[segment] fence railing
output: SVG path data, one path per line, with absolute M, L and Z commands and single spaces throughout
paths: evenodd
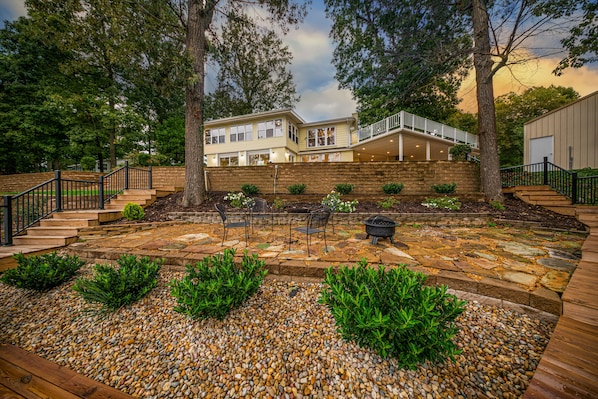
M 571 199 L 573 204 L 579 204 L 598 205 L 598 176 L 578 177 L 577 172 L 568 171 L 548 161 L 546 156 L 543 162 L 500 169 L 501 177 L 502 187 L 526 186 L 539 185 L 547 185 L 559 193 Z
M 361 142 L 389 132 L 396 129 L 403 128 L 427 135 L 432 136 L 451 141 L 457 144 L 467 144 L 476 149 L 479 148 L 478 136 L 441 123 L 430 120 L 401 110 L 400 112 L 370 125 L 359 128 L 358 135 L 358 141 Z
M 52 213 L 68 210 L 104 209 L 104 204 L 117 195 L 127 189 L 152 189 L 152 168 L 144 169 L 129 167 L 127 162 L 125 166 L 107 175 L 101 177 L 96 181 L 66 179 L 62 178 L 60 171 L 56 170 L 54 178 L 40 184 L 17 195 L 5 195 L 0 205 L 0 245 L 12 245 L 13 237 L 21 233 Z

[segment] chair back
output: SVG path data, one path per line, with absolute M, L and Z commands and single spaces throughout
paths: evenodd
M 214 205 L 219 214 L 224 224 L 225 221 L 226 222 L 227 217 L 225 211 L 225 206 L 222 204 L 219 203 Z
M 265 213 L 268 211 L 268 207 L 267 202 L 265 199 L 261 198 L 254 198 L 255 203 L 254 204 L 251 210 L 255 213 Z
M 308 228 L 315 229 L 324 227 L 327 225 L 329 218 L 331 214 L 330 210 L 326 209 L 318 209 L 320 210 L 315 210 L 310 213 L 308 221 Z

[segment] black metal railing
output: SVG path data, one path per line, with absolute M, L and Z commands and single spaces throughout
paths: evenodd
M 571 199 L 573 204 L 588 204 L 594 205 L 598 204 L 598 176 L 578 177 L 577 172 L 568 171 L 548 161 L 546 156 L 543 162 L 500 169 L 501 177 L 502 187 L 526 186 L 541 185 L 547 185 L 559 193 Z
M 128 189 L 152 189 L 152 168 L 144 169 L 129 167 L 127 162 L 125 166 L 107 175 L 99 177 L 99 181 L 94 181 L 67 179 L 62 178 L 60 171 L 55 171 L 55 177 L 17 195 L 5 195 L 0 204 L 0 245 L 12 245 L 12 238 L 51 214 L 67 210 L 104 209 L 104 204 L 117 195 Z

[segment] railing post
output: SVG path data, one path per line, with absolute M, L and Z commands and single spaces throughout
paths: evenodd
M 124 189 L 129 189 L 129 168 L 128 161 L 125 161 L 125 185 Z
M 150 164 L 149 169 L 148 181 L 149 187 L 147 187 L 151 190 L 153 188 L 152 185 L 153 184 L 152 179 L 152 167 Z
M 3 198 L 4 203 L 3 208 L 4 206 L 4 227 L 3 225 L 5 236 L 5 241 L 3 244 L 6 246 L 10 246 L 13 244 L 12 237 L 12 195 L 5 195 Z
M 578 180 L 577 172 L 573 172 L 572 175 L 572 181 L 571 194 L 572 204 L 577 204 Z
M 544 185 L 548 185 L 548 157 L 544 157 L 543 160 L 543 183 Z
M 62 209 L 62 200 L 61 179 L 61 171 L 59 170 L 55 170 L 55 185 L 56 211 L 61 213 Z
M 99 190 L 98 201 L 99 199 L 98 208 L 100 210 L 104 209 L 104 176 L 99 176 Z

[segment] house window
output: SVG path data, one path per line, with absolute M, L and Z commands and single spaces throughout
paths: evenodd
M 332 146 L 336 144 L 335 135 L 335 127 L 324 127 L 322 128 L 317 128 L 308 130 L 307 147 L 315 147 Z
M 288 125 L 288 137 L 289 139 L 297 144 L 298 144 L 298 130 L 296 126 L 289 122 Z
M 270 159 L 270 154 L 269 150 L 264 152 L 250 152 L 248 153 L 248 157 L 249 165 L 264 165 L 269 163 Z
M 239 158 L 237 153 L 230 153 L 228 154 L 220 154 L 219 157 L 219 166 L 239 166 Z
M 260 122 L 258 124 L 258 139 L 268 138 L 275 137 L 283 137 L 282 119 L 270 120 L 272 121 Z
M 305 155 L 301 156 L 302 162 L 340 162 L 341 160 L 341 153 L 339 152 L 334 152 L 336 153 L 318 154 L 313 154 Z
M 230 142 L 252 141 L 252 124 L 247 124 L 249 125 L 244 125 L 234 126 L 230 128 Z
M 205 144 L 214 144 L 225 143 L 225 128 L 218 128 L 216 129 L 207 129 L 205 132 Z

